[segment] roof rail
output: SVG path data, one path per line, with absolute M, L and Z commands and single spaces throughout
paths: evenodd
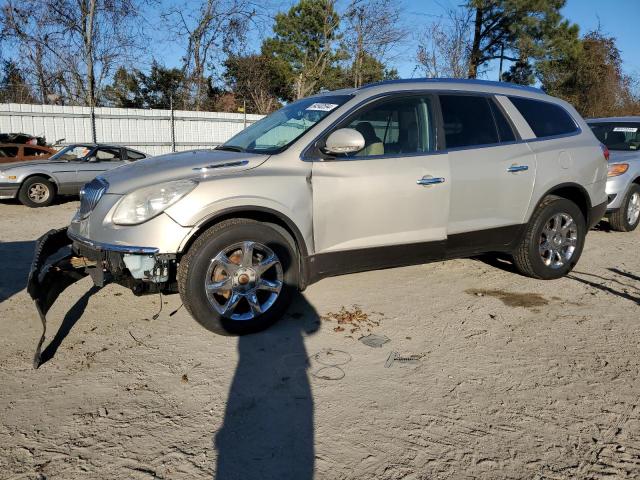
M 411 79 L 406 79 L 388 80 L 367 84 L 357 89 L 360 90 L 383 85 L 414 83 L 455 83 L 471 85 L 496 86 L 513 89 L 523 90 L 536 93 L 544 93 L 541 89 L 534 87 L 527 86 L 506 82 L 491 81 L 487 80 L 452 78 L 415 78 Z

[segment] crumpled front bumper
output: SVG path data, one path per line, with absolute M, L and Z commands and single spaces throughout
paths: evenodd
M 33 363 L 34 368 L 38 368 L 41 363 L 41 350 L 46 334 L 46 314 L 62 292 L 72 284 L 87 276 L 84 266 L 75 266 L 72 260 L 74 255 L 70 248 L 65 252 L 57 255 L 61 250 L 71 245 L 71 241 L 67 235 L 67 227 L 56 230 L 51 230 L 38 239 L 28 279 L 27 290 L 34 302 L 43 326 L 43 332 L 36 348 Z
M 33 299 L 43 326 L 42 335 L 37 345 L 33 363 L 34 368 L 38 368 L 42 362 L 41 353 L 46 333 L 46 316 L 49 310 L 61 293 L 72 284 L 90 275 L 95 286 L 100 287 L 115 282 L 129 288 L 136 294 L 159 292 L 171 293 L 174 286 L 170 280 L 175 277 L 175 255 L 157 255 L 158 249 L 153 247 L 138 247 L 106 244 L 92 241 L 72 233 L 66 227 L 49 231 L 38 240 L 28 279 L 27 291 Z

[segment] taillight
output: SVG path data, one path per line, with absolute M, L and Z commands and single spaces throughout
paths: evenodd
M 604 157 L 606 161 L 609 161 L 610 155 L 610 154 L 609 150 L 607 146 L 601 143 L 600 146 Z

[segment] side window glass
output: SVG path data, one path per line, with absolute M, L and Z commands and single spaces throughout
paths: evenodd
M 133 161 L 145 158 L 146 157 L 142 154 L 131 150 L 127 150 L 127 156 L 128 160 Z
M 17 157 L 18 153 L 18 148 L 16 147 L 0 147 L 0 157 Z
M 27 156 L 31 157 L 35 157 L 47 154 L 47 151 L 26 147 L 24 149 L 24 155 Z
M 536 137 L 540 138 L 573 133 L 577 131 L 577 126 L 569 114 L 560 106 L 553 103 L 517 97 L 509 97 L 509 99 L 522 115 L 530 126 Z
M 445 138 L 447 148 L 455 148 L 493 144 L 500 142 L 489 101 L 485 96 L 461 95 L 441 95 L 440 100 L 443 119 Z
M 498 130 L 500 142 L 511 142 L 516 140 L 515 135 L 512 128 L 504 114 L 501 109 L 497 105 L 495 100 L 491 99 L 489 102 Z
M 339 128 L 351 128 L 360 132 L 365 140 L 365 147 L 356 153 L 345 155 L 347 157 L 392 156 L 407 154 L 425 153 L 435 150 L 435 143 L 434 124 L 432 120 L 432 108 L 428 97 L 413 96 L 405 98 L 381 102 L 370 107 L 366 107 Z
M 117 161 L 121 159 L 120 149 L 110 148 L 99 148 L 93 153 L 93 157 L 99 161 Z

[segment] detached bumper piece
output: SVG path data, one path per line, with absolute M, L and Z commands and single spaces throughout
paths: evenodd
M 38 240 L 28 279 L 27 291 L 34 301 L 37 310 L 43 326 L 43 331 L 34 355 L 33 366 L 37 369 L 41 363 L 41 350 L 46 336 L 46 314 L 59 296 L 66 288 L 80 280 L 87 275 L 84 264 L 79 264 L 70 249 L 66 252 L 59 252 L 70 245 L 71 241 L 67 236 L 67 227 L 61 229 L 49 231 Z

